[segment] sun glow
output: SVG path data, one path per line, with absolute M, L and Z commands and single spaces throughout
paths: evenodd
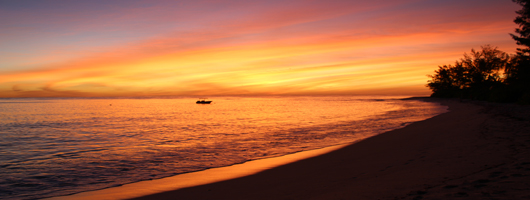
M 332 1 L 319 12 L 320 3 L 315 2 L 308 4 L 301 1 L 293 1 L 281 7 L 263 2 L 242 5 L 228 4 L 220 10 L 203 15 L 187 12 L 175 12 L 182 8 L 166 2 L 157 2 L 136 17 L 128 15 L 122 19 L 114 19 L 105 24 L 100 21 L 94 22 L 72 13 L 84 20 L 98 33 L 116 34 L 121 33 L 126 37 L 116 40 L 85 36 L 87 28 L 76 25 L 81 31 L 68 29 L 69 21 L 57 21 L 55 25 L 61 29 L 67 29 L 75 41 L 62 41 L 65 35 L 57 34 L 43 35 L 44 38 L 57 38 L 58 44 L 36 43 L 17 48 L 26 49 L 45 49 L 49 57 L 43 57 L 46 53 L 28 58 L 30 62 L 10 57 L 0 72 L 0 97 L 52 96 L 148 96 L 171 95 L 295 95 L 340 94 L 401 94 L 426 95 L 430 93 L 424 86 L 427 79 L 425 75 L 430 74 L 440 65 L 451 63 L 471 48 L 475 48 L 491 42 L 506 51 L 515 50 L 515 45 L 508 34 L 513 28 L 512 20 L 516 6 L 509 3 L 486 2 L 482 7 L 471 10 L 475 15 L 467 15 L 466 3 L 443 6 L 456 9 L 453 17 L 438 19 L 445 14 L 436 9 L 429 13 L 411 9 L 416 4 L 412 1 L 392 2 L 393 6 L 381 6 L 358 2 Z M 144 16 L 153 30 L 149 31 L 125 24 L 136 22 Z M 199 9 L 213 9 L 212 5 L 200 2 L 187 5 Z M 490 14 L 491 6 L 501 6 L 496 17 L 482 17 Z M 18 54 L 30 56 L 37 54 L 36 50 L 21 50 Z M 24 40 L 31 36 L 8 35 L 7 39 Z M 112 33 L 105 28 L 117 23 L 123 23 Z M 65 54 L 73 57 L 55 56 L 69 48 L 75 50 Z M 16 53 L 17 49 L 9 45 L 0 49 Z M 80 44 L 81 40 L 98 41 L 96 45 Z M 158 15 L 151 12 L 155 7 L 169 16 Z M 121 10 L 112 10 L 118 13 L 130 11 L 131 7 Z M 11 11 L 8 15 L 21 14 L 25 11 Z M 172 15 L 176 17 L 174 22 L 166 18 Z M 419 19 L 414 13 L 426 15 Z M 114 41 L 105 46 L 104 41 Z M 28 23 L 21 19 L 18 24 Z M 34 36 L 31 41 L 39 41 Z M 11 27 L 7 32 L 14 33 Z M 355 6 L 348 9 L 345 5 Z M 282 15 L 270 15 L 276 12 Z M 43 19 L 43 23 L 52 23 Z M 161 28 L 163 24 L 170 28 Z

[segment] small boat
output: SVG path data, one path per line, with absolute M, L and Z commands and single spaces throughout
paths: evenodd
M 207 101 L 203 99 L 199 99 L 201 100 L 196 101 L 196 104 L 209 104 L 213 101 Z

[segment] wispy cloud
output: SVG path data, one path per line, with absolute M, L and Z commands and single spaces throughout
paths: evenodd
M 0 15 L 4 18 L 21 16 L 19 20 L 1 21 L 0 26 L 9 30 L 3 35 L 11 41 L 35 40 L 16 49 L 13 42 L 0 41 L 6 45 L 0 49 L 5 54 L 0 64 L 0 97 L 38 96 L 125 96 L 180 95 L 349 94 L 427 94 L 425 75 L 431 73 L 439 65 L 451 63 L 471 48 L 486 44 L 496 45 L 509 52 L 516 48 L 508 34 L 514 27 L 512 20 L 517 7 L 509 2 L 487 1 L 478 2 L 472 1 L 456 1 L 441 5 L 438 1 L 412 1 L 332 1 L 324 3 L 320 1 L 199 1 L 182 3 L 171 1 L 134 1 L 129 3 L 97 5 L 87 4 L 88 10 L 77 14 L 74 10 L 84 5 L 73 4 L 61 9 L 48 5 L 47 9 L 55 10 L 70 19 L 62 19 L 56 15 L 46 16 L 37 21 L 45 26 L 30 24 L 32 17 L 21 17 L 25 12 L 45 13 L 46 9 L 21 7 Z M 38 30 L 44 39 L 31 34 Z M 52 39 L 59 43 L 45 42 Z

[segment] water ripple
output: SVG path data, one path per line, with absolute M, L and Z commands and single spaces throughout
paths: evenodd
M 216 104 L 196 106 L 193 99 L 65 99 L 0 101 L 0 199 L 31 199 L 68 194 L 120 185 L 137 181 L 165 177 L 177 174 L 245 162 L 245 161 L 349 142 L 401 127 L 411 122 L 425 119 L 445 111 L 443 107 L 430 103 L 415 101 L 401 101 L 394 98 L 310 97 L 288 98 L 230 98 L 215 99 Z

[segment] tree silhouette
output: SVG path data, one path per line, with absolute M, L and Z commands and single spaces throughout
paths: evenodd
M 433 92 L 432 97 L 462 97 L 462 92 L 467 84 L 466 85 L 466 80 L 461 67 L 457 62 L 456 66 L 449 65 L 439 66 L 439 69 L 435 71 L 435 75 L 427 75 L 432 78 L 427 85 Z
M 510 69 L 509 64 L 510 58 L 508 54 L 488 45 L 482 46 L 482 50 L 478 51 L 472 49 L 470 54 L 465 53 L 463 58 L 452 65 L 439 66 L 434 75 L 428 75 L 431 79 L 427 85 L 433 92 L 432 97 L 455 97 L 476 99 L 487 100 L 491 99 L 490 95 L 493 91 L 503 87 L 503 70 Z
M 514 21 L 519 26 L 515 31 L 516 34 L 510 34 L 517 44 L 523 46 L 517 49 L 517 55 L 511 56 L 499 50 L 488 45 L 482 47 L 482 51 L 476 51 L 472 49 L 470 54 L 464 54 L 464 58 L 458 61 L 453 65 L 449 65 L 439 66 L 434 75 L 427 75 L 431 78 L 427 85 L 433 92 L 432 97 L 454 97 L 493 101 L 500 102 L 517 102 L 525 104 L 530 104 L 530 0 L 511 0 L 522 6 L 521 10 L 515 11 L 518 15 Z
M 522 55 L 527 55 L 530 51 L 530 1 L 528 0 L 511 0 L 521 5 L 522 9 L 515 12 L 520 15 L 513 21 L 520 26 L 515 31 L 519 36 L 512 34 L 510 34 L 514 40 L 516 40 L 517 44 L 525 46 L 527 48 L 517 48 L 519 54 Z
M 522 9 L 516 12 L 518 15 L 514 21 L 519 27 L 514 31 L 519 35 L 510 34 L 517 44 L 523 46 L 522 48 L 517 48 L 517 52 L 518 56 L 514 61 L 512 66 L 507 72 L 507 77 L 505 81 L 512 93 L 513 98 L 516 98 L 518 102 L 528 104 L 530 104 L 530 33 L 530 0 L 513 0 L 513 2 L 517 3 L 522 6 Z

